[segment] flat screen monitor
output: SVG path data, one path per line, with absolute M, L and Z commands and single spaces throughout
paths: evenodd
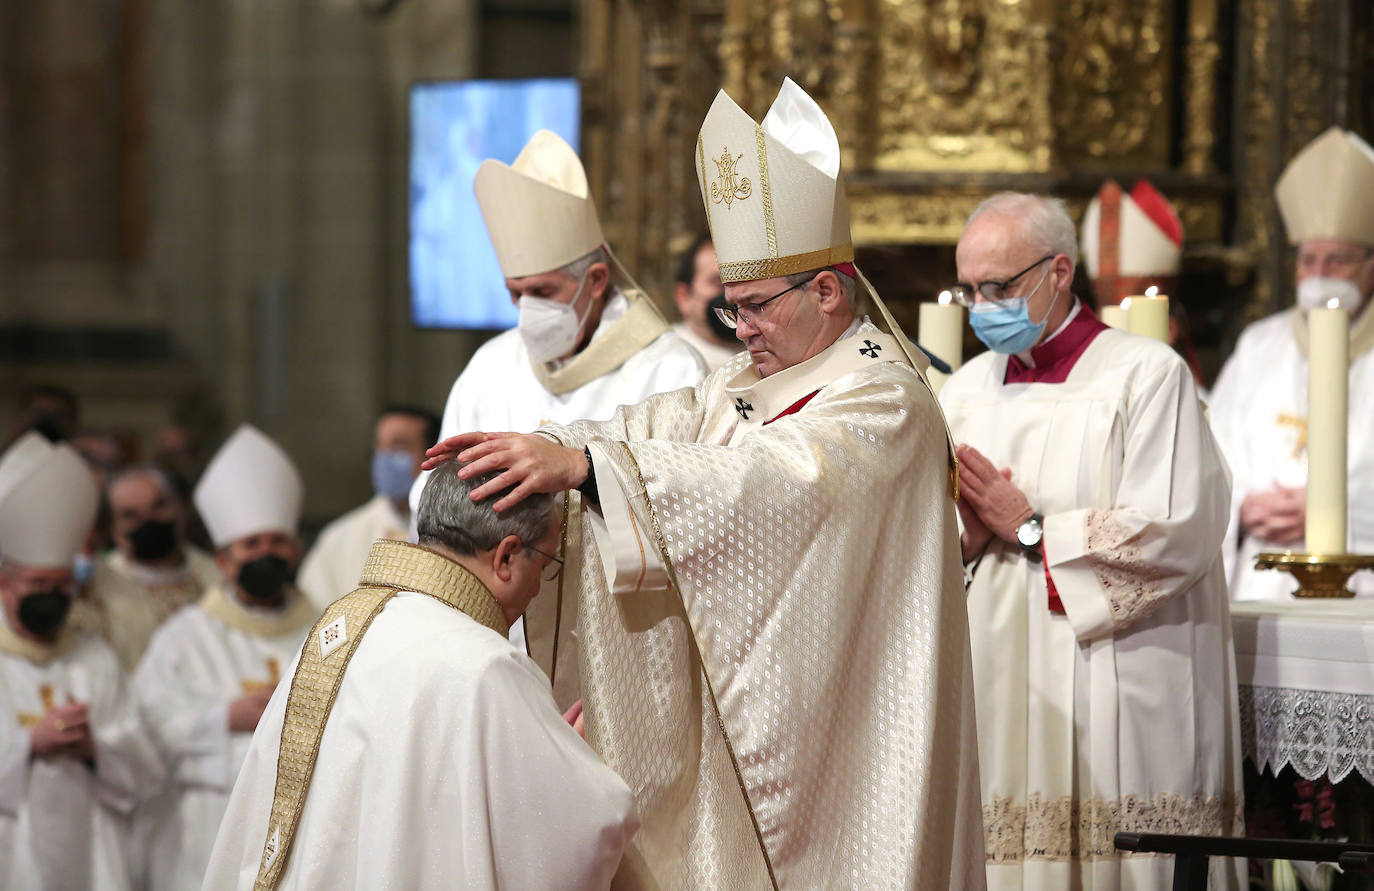
M 478 166 L 489 157 L 511 164 L 530 137 L 541 128 L 554 131 L 576 149 L 579 144 L 580 85 L 572 78 L 543 79 L 446 81 L 415 84 L 410 92 L 409 237 L 409 271 L 412 323 L 424 328 L 505 329 L 513 326 L 517 318 L 473 192 L 473 180 Z

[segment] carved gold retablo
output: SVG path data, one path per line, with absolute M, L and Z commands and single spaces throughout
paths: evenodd
M 1260 569 L 1275 569 L 1287 571 L 1297 580 L 1299 586 L 1294 596 L 1302 598 L 1352 598 L 1356 595 L 1346 586 L 1349 578 L 1355 572 L 1364 569 L 1374 569 L 1374 555 L 1340 554 L 1323 555 L 1288 552 L 1267 552 L 1256 555 L 1256 567 Z

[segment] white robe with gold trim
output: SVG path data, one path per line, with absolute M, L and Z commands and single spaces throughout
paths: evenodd
M 276 684 L 295 656 L 316 612 L 299 594 L 283 614 L 242 608 L 224 588 L 215 588 L 203 602 L 181 610 L 155 634 L 132 682 L 145 721 L 168 764 L 169 780 L 164 792 L 138 810 L 135 833 L 145 848 L 147 888 L 175 891 L 199 886 L 231 789 L 252 739 L 251 733 L 229 731 L 228 705 L 255 685 Z M 213 598 L 217 614 L 242 615 L 241 627 L 229 624 L 205 606 Z M 245 628 L 261 626 L 276 633 L 253 633 Z
M 999 468 L 1011 468 L 1013 480 L 1044 519 L 1044 554 L 1066 614 L 1050 613 L 1045 568 L 996 538 L 978 566 L 967 595 L 973 651 L 989 888 L 1154 889 L 1168 887 L 1172 857 L 1118 857 L 1111 842 L 1116 831 L 1234 834 L 1239 828 L 1241 788 L 1236 676 L 1220 550 L 1230 488 L 1226 465 L 1206 423 L 1188 367 L 1168 346 L 1108 328 L 1092 340 L 1063 383 L 1004 383 L 1008 357 L 989 352 L 976 357 L 948 379 L 940 395 L 956 441 L 974 446 Z M 1213 888 L 1237 881 L 1223 860 L 1215 859 Z
M 162 764 L 140 719 L 114 652 L 95 636 L 84 635 L 59 647 L 47 661 L 34 661 L 0 645 L 0 886 L 9 889 L 84 889 L 112 891 L 137 887 L 129 857 L 129 816 L 138 801 L 157 788 L 162 779 Z M 88 716 L 97 747 L 94 768 L 70 758 L 34 759 L 31 755 L 31 728 L 49 707 L 66 704 L 69 698 L 89 704 Z M 7 626 L 0 633 L 9 639 L 15 635 Z
M 379 539 L 406 540 L 408 533 L 409 518 L 401 514 L 388 497 L 378 494 L 367 502 L 326 525 L 313 546 L 303 559 L 297 579 L 298 586 L 320 613 L 337 599 L 353 590 L 356 586 L 372 544 Z
M 314 774 L 280 889 L 342 888 L 584 889 L 605 889 L 636 826 L 630 789 L 602 764 L 562 718 L 541 669 L 496 632 L 422 593 L 401 592 L 376 616 L 349 663 L 322 737 Z M 205 889 L 249 888 L 258 872 L 273 802 L 289 679 L 279 687 L 254 737 L 223 822 L 204 885 Z
M 186 546 L 184 567 L 172 570 L 150 569 L 134 563 L 117 550 L 107 554 L 97 564 L 88 594 L 97 613 L 101 633 L 115 650 L 125 671 L 133 671 L 157 628 L 178 610 L 198 600 L 206 590 L 218 583 L 221 574 L 212 557 L 196 548 Z
M 747 357 L 732 360 L 701 384 L 621 409 L 611 421 L 541 429 L 570 447 L 591 447 L 602 510 L 583 512 L 578 633 L 589 742 L 634 789 L 643 824 L 625 871 L 663 888 L 977 888 L 983 881 L 968 644 L 945 427 L 934 398 L 891 338 L 865 320 L 814 359 L 760 381 Z M 764 424 L 818 389 L 805 409 Z

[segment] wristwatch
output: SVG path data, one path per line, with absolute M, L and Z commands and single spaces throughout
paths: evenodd
M 1043 558 L 1041 547 L 1044 535 L 1043 522 L 1043 515 L 1034 513 L 1016 529 L 1016 540 L 1027 558 L 1033 562 L 1040 562 Z

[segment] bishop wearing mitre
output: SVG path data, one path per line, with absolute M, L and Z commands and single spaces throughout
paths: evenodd
M 668 888 L 979 888 L 983 875 L 968 641 L 954 507 L 952 444 L 924 374 L 927 362 L 900 332 L 855 265 L 837 134 L 816 102 L 789 78 L 761 123 L 719 92 L 701 127 L 694 156 L 728 304 L 721 313 L 748 350 L 697 385 L 620 408 L 609 421 L 543 426 L 535 435 L 464 433 L 431 450 L 434 461 L 457 450 L 465 474 L 505 471 L 472 494 L 482 500 L 515 483 L 494 505 L 503 511 L 531 492 L 569 490 L 581 533 L 565 543 L 578 621 L 587 741 L 633 790 L 643 825 L 621 874 L 625 882 Z M 881 315 L 863 315 L 860 300 Z
M 67 619 L 77 588 L 72 566 L 95 521 L 99 498 L 98 484 L 81 457 L 67 445 L 53 445 L 32 432 L 19 439 L 0 460 L 0 704 L 0 886 L 15 889 L 125 889 L 134 887 L 129 855 L 129 815 L 140 798 L 161 781 L 162 765 L 138 717 L 115 652 L 97 636 L 80 634 Z
M 1290 240 L 1296 247 L 1296 305 L 1247 326 L 1219 376 L 1212 403 L 1212 420 L 1234 476 L 1230 524 L 1224 549 L 1233 600 L 1290 599 L 1297 584 L 1287 573 L 1256 570 L 1254 557 L 1264 551 L 1304 550 L 1306 512 L 1309 310 L 1331 306 L 1344 308 L 1350 316 L 1348 399 L 1348 549 L 1355 553 L 1374 553 L 1374 399 L 1374 313 L 1369 310 L 1374 281 L 1374 147 L 1354 133 L 1333 126 L 1296 155 L 1278 181 L 1274 193 Z M 1360 596 L 1374 596 L 1374 572 L 1362 571 L 1352 576 L 1351 587 Z
M 292 582 L 302 554 L 296 528 L 304 489 L 296 467 L 279 445 L 251 425 L 243 425 L 228 439 L 208 465 L 195 490 L 193 498 L 211 536 L 222 581 L 173 616 L 156 632 L 134 676 L 134 686 L 143 714 L 169 764 L 170 780 L 162 794 L 139 811 L 138 832 L 147 856 L 147 880 L 149 888 L 184 889 L 199 886 L 233 786 L 259 720 L 286 667 L 290 664 L 318 612 Z
M 696 385 L 707 371 L 698 353 L 669 327 L 645 293 L 615 259 L 606 240 L 581 160 L 569 144 L 548 130 L 536 132 L 511 165 L 489 158 L 479 168 L 472 185 L 511 300 L 518 307 L 518 326 L 491 339 L 475 353 L 453 385 L 443 413 L 440 438 L 471 430 L 531 431 L 542 424 L 608 419 L 621 404 L 634 404 L 654 394 Z M 512 642 L 529 653 L 552 678 L 557 700 L 566 707 L 576 701 L 576 641 L 568 638 L 555 647 L 554 638 L 559 625 L 575 621 L 572 604 L 552 590 L 534 604 L 528 643 L 523 618 L 512 629 Z M 413 518 L 428 474 L 421 474 L 409 490 Z

